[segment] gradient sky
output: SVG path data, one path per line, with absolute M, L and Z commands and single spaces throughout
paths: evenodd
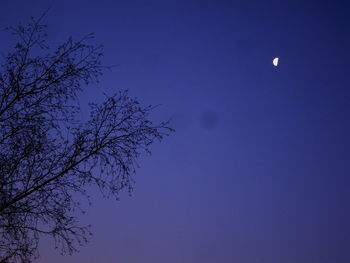
M 49 42 L 54 46 L 62 42 L 70 35 L 77 38 L 91 32 L 96 32 L 96 42 L 105 45 L 104 63 L 119 65 L 104 75 L 99 87 L 87 89 L 81 97 L 82 103 L 102 100 L 102 91 L 110 94 L 126 88 L 144 104 L 163 104 L 154 113 L 155 121 L 171 117 L 176 133 L 153 147 L 153 155 L 141 157 L 133 195 L 122 194 L 120 201 L 102 199 L 98 193 L 93 192 L 93 206 L 87 208 L 87 215 L 80 217 L 83 223 L 91 223 L 93 235 L 90 243 L 73 256 L 60 256 L 49 239 L 42 242 L 40 263 L 96 263 L 324 263 L 350 263 L 350 136 L 350 1 L 211 1 L 207 0 L 113 1 L 87 1 L 49 0 L 35 1 L 1 0 L 0 26 L 15 25 L 20 21 L 27 22 L 30 15 L 39 16 L 43 10 L 52 7 L 44 22 L 48 24 Z M 1 52 L 5 53 L 12 40 L 6 32 L 1 32 Z M 272 59 L 278 55 L 281 60 L 279 68 L 273 67 Z

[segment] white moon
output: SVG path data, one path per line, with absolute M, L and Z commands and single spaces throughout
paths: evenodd
M 278 66 L 279 62 L 279 58 L 277 57 L 273 59 L 273 64 L 276 68 Z

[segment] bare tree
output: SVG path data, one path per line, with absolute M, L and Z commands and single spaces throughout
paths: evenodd
M 75 212 L 82 209 L 76 199 L 78 193 L 88 198 L 87 187 L 93 185 L 97 186 L 103 194 L 118 197 L 118 193 L 125 188 L 131 191 L 133 183 L 132 175 L 135 171 L 136 160 L 142 151 L 149 152 L 149 146 L 157 139 L 161 140 L 171 130 L 165 121 L 155 126 L 149 119 L 149 112 L 153 107 L 141 107 L 137 100 L 130 97 L 127 92 L 121 92 L 105 100 L 102 104 L 90 104 L 91 108 L 89 120 L 85 121 L 79 119 L 80 108 L 77 99 L 82 87 L 97 81 L 104 68 L 101 64 L 102 47 L 88 44 L 91 34 L 75 42 L 71 38 L 50 52 L 46 43 L 45 25 L 40 24 L 41 19 L 31 18 L 31 22 L 25 26 L 19 26 L 8 28 L 20 39 L 13 51 L 4 58 L 0 73 L 0 262 L 30 262 L 38 256 L 37 250 L 39 239 L 43 234 L 53 237 L 57 246 L 64 254 L 76 251 L 77 245 L 84 243 L 90 233 L 87 227 L 79 225 L 75 216 Z

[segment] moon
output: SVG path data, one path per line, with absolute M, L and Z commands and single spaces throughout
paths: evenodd
M 276 57 L 272 60 L 274 61 L 272 62 L 275 67 L 277 67 L 279 63 L 279 59 L 280 58 Z

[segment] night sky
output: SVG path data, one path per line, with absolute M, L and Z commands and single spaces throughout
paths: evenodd
M 97 262 L 118 263 L 350 263 L 350 1 L 209 1 L 205 0 L 115 1 L 86 1 L 50 0 L 34 1 L 2 0 L 0 8 L 0 27 L 28 22 L 30 16 L 38 16 L 49 7 L 51 8 L 44 21 L 48 26 L 49 42 L 53 47 L 71 36 L 77 39 L 91 32 L 95 32 L 96 38 L 93 43 L 105 45 L 104 64 L 117 66 L 106 71 L 99 85 L 87 88 L 80 97 L 84 118 L 88 116 L 85 106 L 89 101 L 102 102 L 104 92 L 111 94 L 126 88 L 144 104 L 162 104 L 153 111 L 153 120 L 171 119 L 176 132 L 162 142 L 152 146 L 152 155 L 144 154 L 139 162 L 140 166 L 135 176 L 135 188 L 131 197 L 124 191 L 119 201 L 103 199 L 96 189 L 92 191 L 94 205 L 85 207 L 88 214 L 79 217 L 82 224 L 92 224 L 93 235 L 89 244 L 72 256 L 60 256 L 51 239 L 42 239 L 39 262 L 93 263 Z M 0 41 L 1 54 L 5 54 L 14 40 L 7 32 L 1 30 Z M 272 61 L 278 55 L 281 64 L 274 68 Z

